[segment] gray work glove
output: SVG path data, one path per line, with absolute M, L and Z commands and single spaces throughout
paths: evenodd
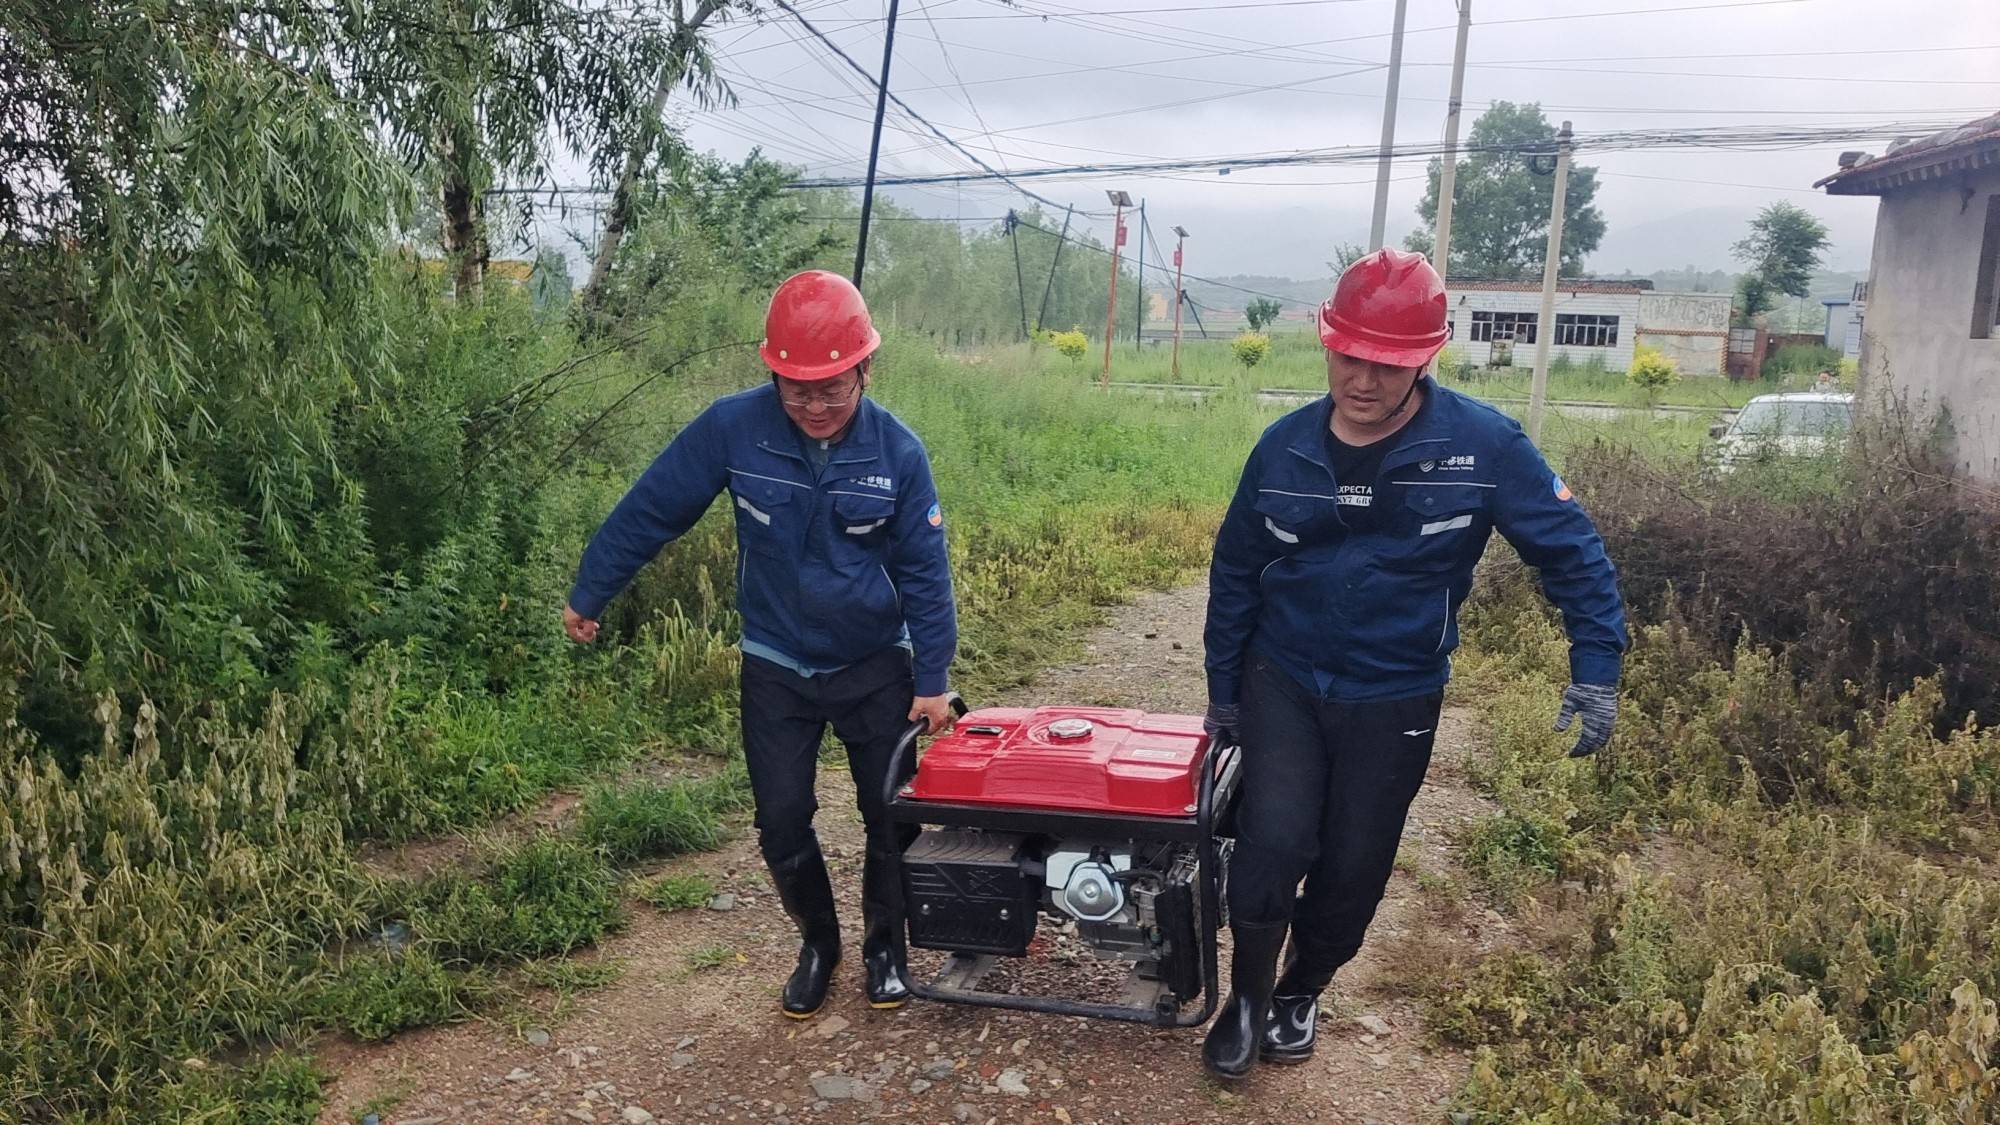
M 1557 732 L 1568 730 L 1573 717 L 1581 716 L 1581 729 L 1579 739 L 1567 756 L 1573 758 L 1589 756 L 1605 746 L 1613 733 L 1617 709 L 1617 689 L 1615 685 L 1582 684 L 1572 683 L 1566 688 L 1554 727 Z
M 1240 709 L 1234 704 L 1225 705 L 1210 703 L 1203 718 L 1203 728 L 1213 746 L 1236 745 Z

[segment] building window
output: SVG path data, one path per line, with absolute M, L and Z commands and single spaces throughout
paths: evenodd
M 1979 261 L 1979 271 L 1975 286 L 1975 300 L 1972 337 L 1978 339 L 2000 338 L 2000 192 L 1989 197 L 1982 250 Z
M 1559 314 L 1555 317 L 1555 344 L 1561 346 L 1592 347 L 1615 347 L 1618 342 L 1619 317 L 1607 315 Z
M 1471 340 L 1477 342 L 1491 342 L 1497 340 L 1511 340 L 1532 345 L 1536 340 L 1537 313 L 1515 312 L 1473 312 L 1472 317 Z

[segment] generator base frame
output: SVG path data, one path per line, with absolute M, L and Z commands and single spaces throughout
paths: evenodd
M 1121 815 L 922 800 L 907 796 L 905 783 L 918 766 L 917 739 L 929 730 L 926 720 L 918 720 L 905 731 L 892 753 L 885 781 L 884 806 L 891 824 L 1097 838 L 1131 838 L 1189 844 L 1196 850 L 1200 909 L 1196 925 L 1202 1004 L 1189 1011 L 1192 998 L 1177 995 L 1152 961 L 1134 961 L 1117 1003 L 1000 992 L 979 987 L 982 980 L 1000 961 L 998 954 L 950 952 L 942 969 L 927 982 L 911 977 L 910 992 L 925 1000 L 1052 1014 L 1143 1023 L 1163 1027 L 1196 1027 L 1210 1020 L 1219 1004 L 1218 938 L 1222 914 L 1223 856 L 1217 833 L 1234 798 L 1240 774 L 1240 755 L 1236 746 L 1210 747 L 1201 765 L 1194 814 L 1184 817 Z M 903 855 L 893 850 L 893 878 L 904 883 Z M 969 709 L 955 694 L 950 704 L 961 717 Z M 906 937 L 909 919 L 902 916 L 896 923 Z

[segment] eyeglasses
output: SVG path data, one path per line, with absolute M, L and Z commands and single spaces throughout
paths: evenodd
M 838 409 L 844 407 L 855 399 L 860 389 L 858 383 L 842 391 L 805 394 L 781 391 L 780 398 L 785 405 L 806 410 L 815 405 L 831 409 Z

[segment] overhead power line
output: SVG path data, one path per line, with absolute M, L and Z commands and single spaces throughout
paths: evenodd
M 898 108 L 923 125 L 946 144 L 985 171 L 986 176 L 970 178 L 997 178 L 1007 183 L 1025 196 L 1050 207 L 1063 206 L 1015 183 L 1008 174 L 995 170 L 982 159 L 924 118 L 894 93 L 885 91 L 886 95 Z M 872 87 L 879 88 L 878 81 L 856 62 L 840 47 L 803 16 L 789 0 L 775 0 L 776 4 L 790 14 L 812 35 L 844 61 Z M 878 177 L 878 183 L 887 183 Z
M 1574 144 L 1579 151 L 1609 152 L 1672 148 L 1772 151 L 1831 143 L 1882 139 L 1940 130 L 1954 124 L 1950 121 L 1800 126 L 1723 126 L 1706 129 L 1640 130 L 1578 135 Z M 1291 167 L 1365 162 L 1380 158 L 1380 149 L 1373 146 L 1301 150 L 1290 153 L 1235 158 L 1215 157 L 1186 160 L 1063 165 L 1016 169 L 1008 180 L 1124 174 L 1137 175 L 1165 172 L 1265 167 Z M 1552 148 L 1552 142 L 1523 144 L 1460 145 L 1457 151 L 1468 156 L 1484 153 L 1541 154 Z M 925 175 L 877 180 L 885 184 L 928 184 L 969 182 L 991 176 Z M 1395 147 L 1393 159 L 1416 159 L 1444 155 L 1442 144 L 1425 143 Z M 797 181 L 792 186 L 802 188 L 855 187 L 854 179 L 830 177 Z

